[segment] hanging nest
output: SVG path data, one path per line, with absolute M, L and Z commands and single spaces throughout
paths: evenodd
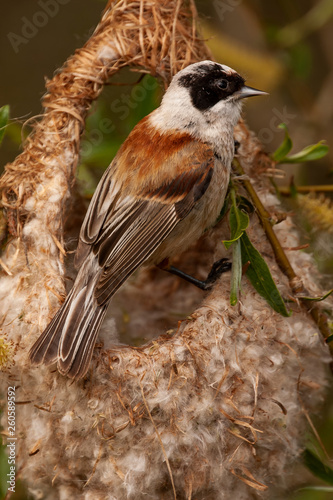
M 29 348 L 46 326 L 64 299 L 67 257 L 64 228 L 66 218 L 74 217 L 74 208 L 71 204 L 75 171 L 78 163 L 80 139 L 91 103 L 96 100 L 110 77 L 126 65 L 156 76 L 167 86 L 173 74 L 193 62 L 211 57 L 196 31 L 196 11 L 193 1 L 167 0 L 120 0 L 109 3 L 96 30 L 84 47 L 76 52 L 47 84 L 42 117 L 34 122 L 33 131 L 26 141 L 24 150 L 6 170 L 1 180 L 2 202 L 7 217 L 10 237 L 1 259 L 3 270 L 0 280 L 3 350 L 8 354 L 3 363 L 2 389 L 7 393 L 7 386 L 15 386 L 17 406 L 17 469 L 37 498 L 136 499 L 145 498 L 228 499 L 271 498 L 290 482 L 289 466 L 302 451 L 306 414 L 317 409 L 324 393 L 327 353 L 317 327 L 297 302 L 293 306 L 293 315 L 287 319 L 274 312 L 244 278 L 241 301 L 236 308 L 229 304 L 230 283 L 226 277 L 220 280 L 209 295 L 203 296 L 171 277 L 162 277 L 151 271 L 143 271 L 118 294 L 111 307 L 110 316 L 103 325 L 87 378 L 74 383 L 46 367 L 31 368 L 27 355 Z M 241 122 L 236 131 L 240 160 L 266 206 L 277 211 L 280 204 L 270 192 L 263 176 L 256 177 L 256 166 L 268 161 L 259 143 Z M 314 270 L 310 256 L 294 249 L 300 244 L 291 222 L 288 218 L 275 228 L 294 268 L 311 294 L 321 293 L 312 282 Z M 117 302 L 131 304 L 131 316 L 148 338 L 155 331 L 155 340 L 139 348 L 116 345 L 111 341 L 116 335 L 112 315 Z M 213 261 L 226 255 L 220 240 L 229 238 L 226 223 L 222 222 L 190 250 L 192 266 L 203 275 Z M 288 279 L 279 270 L 259 222 L 253 214 L 248 236 L 265 257 L 282 296 L 290 294 Z M 177 309 L 182 321 L 169 320 L 175 330 L 156 338 L 171 308 Z M 180 259 L 180 265 L 188 263 L 188 254 Z M 146 311 L 156 311 L 148 321 Z

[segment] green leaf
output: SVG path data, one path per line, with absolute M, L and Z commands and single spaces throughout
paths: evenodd
M 284 302 L 278 290 L 267 265 L 262 256 L 252 244 L 245 231 L 241 237 L 242 265 L 244 266 L 249 262 L 250 264 L 247 269 L 246 273 L 250 281 L 259 294 L 265 299 L 274 310 L 283 316 L 288 317 L 289 315 Z
M 298 163 L 312 161 L 317 160 L 323 157 L 327 154 L 329 149 L 327 145 L 322 141 L 321 141 L 316 144 L 307 146 L 304 149 L 297 153 L 288 157 L 285 157 L 280 163 Z
M 6 131 L 6 127 L 8 123 L 9 119 L 9 105 L 6 105 L 0 108 L 0 145 L 2 141 Z
M 231 233 L 231 239 L 223 241 L 224 245 L 227 249 L 236 241 L 241 237 L 243 233 L 249 225 L 249 216 L 245 212 L 241 210 L 237 207 L 236 200 L 235 191 L 232 189 L 230 193 L 231 194 L 232 204 L 229 215 L 229 222 Z
M 15 122 L 16 121 L 11 121 L 8 125 L 5 130 L 6 136 L 16 145 L 20 145 L 27 137 L 31 131 L 31 126 L 30 128 L 28 124 L 23 128 L 21 123 Z
M 254 211 L 255 210 L 253 205 L 250 200 L 249 200 L 245 197 L 241 195 L 237 195 L 237 198 L 238 208 L 243 211 L 249 214 L 252 214 Z
M 282 143 L 272 155 L 272 159 L 277 162 L 279 163 L 280 162 L 285 158 L 292 148 L 293 143 L 289 135 L 289 133 L 287 127 L 285 123 L 278 124 L 278 128 L 286 130 L 285 131 L 285 135 L 284 139 Z
M 300 296 L 298 297 L 302 300 L 311 301 L 317 302 L 325 300 L 328 297 L 333 293 L 333 289 L 332 289 L 324 295 L 323 296 L 315 297 L 304 296 Z
M 315 476 L 321 479 L 328 484 L 333 485 L 333 469 L 323 463 L 320 458 L 311 451 L 312 450 L 306 449 L 303 454 L 303 459 L 306 466 Z
M 233 306 L 237 304 L 238 300 L 239 292 L 241 287 L 242 269 L 241 248 L 241 244 L 239 239 L 233 243 L 233 249 L 232 270 L 231 281 L 230 304 Z

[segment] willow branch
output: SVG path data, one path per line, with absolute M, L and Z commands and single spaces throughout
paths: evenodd
M 277 263 L 282 272 L 288 277 L 290 287 L 293 293 L 299 293 L 305 291 L 301 279 L 296 274 L 291 265 L 277 237 L 271 224 L 271 216 L 262 203 L 249 179 L 244 178 L 241 182 L 250 196 L 256 209 L 256 211 L 260 221 L 271 244 L 275 257 Z M 239 175 L 246 175 L 238 159 L 234 159 L 234 163 L 236 170 Z
M 304 296 L 307 292 L 303 285 L 301 278 L 296 274 L 275 233 L 271 223 L 271 216 L 262 203 L 253 186 L 249 179 L 243 178 L 241 182 L 251 198 L 254 205 L 261 224 L 270 243 L 277 263 L 282 272 L 287 276 L 291 290 L 297 300 L 298 300 L 311 316 L 318 327 L 324 338 L 326 340 L 332 333 L 328 323 L 328 316 L 323 312 L 321 308 L 308 301 L 299 296 L 300 292 Z M 234 165 L 237 172 L 241 176 L 245 175 L 245 171 L 238 160 L 234 158 Z M 333 354 L 333 343 L 328 343 L 331 354 Z

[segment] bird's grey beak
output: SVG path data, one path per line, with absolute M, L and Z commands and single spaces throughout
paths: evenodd
M 240 90 L 234 93 L 234 96 L 236 100 L 241 99 L 253 96 L 268 95 L 270 95 L 268 93 L 251 87 L 247 86 L 244 85 Z

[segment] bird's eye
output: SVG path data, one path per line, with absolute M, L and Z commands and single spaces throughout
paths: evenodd
M 228 81 L 224 79 L 223 79 L 219 81 L 218 80 L 217 86 L 221 89 L 226 89 L 228 86 Z

